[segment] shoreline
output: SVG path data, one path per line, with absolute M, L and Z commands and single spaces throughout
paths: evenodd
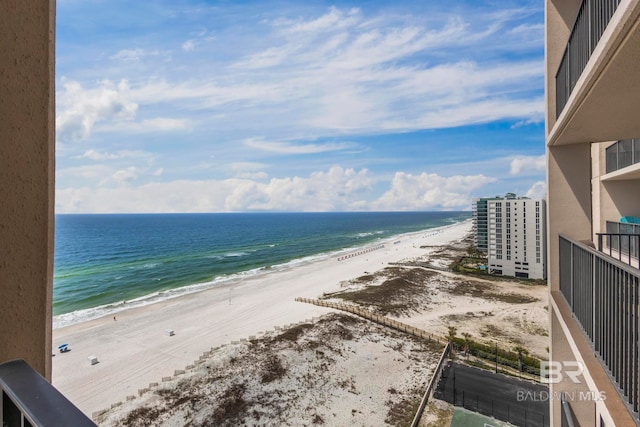
M 136 395 L 139 390 L 192 363 L 204 352 L 215 346 L 222 345 L 286 325 L 328 313 L 330 309 L 294 302 L 295 297 L 315 297 L 341 288 L 341 283 L 355 278 L 366 272 L 379 270 L 393 263 L 424 255 L 433 249 L 419 247 L 425 245 L 443 245 L 464 238 L 471 229 L 471 220 L 460 223 L 403 234 L 386 240 L 385 247 L 339 261 L 336 253 L 323 259 L 298 264 L 289 268 L 248 277 L 223 286 L 217 286 L 152 303 L 119 311 L 114 321 L 111 314 L 53 330 L 53 349 L 62 343 L 67 343 L 71 351 L 63 354 L 57 353 L 53 358 L 53 384 L 86 414 L 108 408 L 114 402 L 122 401 L 129 395 Z M 88 356 L 96 356 L 99 364 L 89 365 Z M 352 251 L 378 245 L 381 242 L 372 242 Z M 170 337 L 167 330 L 175 331 Z
M 53 330 L 106 317 L 117 316 L 120 312 L 150 305 L 196 293 L 202 292 L 212 289 L 222 289 L 226 287 L 233 286 L 245 280 L 258 279 L 262 276 L 293 269 L 310 264 L 335 258 L 339 261 L 346 260 L 370 251 L 372 247 L 385 249 L 386 245 L 393 245 L 398 239 L 409 238 L 424 234 L 428 237 L 442 232 L 448 228 L 455 227 L 462 224 L 471 223 L 471 218 L 467 220 L 448 225 L 441 226 L 395 235 L 368 242 L 358 246 L 344 248 L 328 252 L 324 252 L 270 266 L 265 266 L 222 276 L 214 277 L 212 281 L 184 285 L 179 287 L 153 292 L 149 294 L 129 300 L 124 300 L 98 306 L 78 310 L 53 316 Z

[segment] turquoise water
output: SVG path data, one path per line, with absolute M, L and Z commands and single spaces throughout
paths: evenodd
M 190 214 L 82 215 L 57 215 L 53 303 L 54 325 L 58 326 L 117 311 L 133 304 L 140 305 L 274 269 L 291 267 L 298 263 L 328 256 L 405 233 L 449 225 L 469 219 L 470 212 L 413 212 L 369 213 L 258 213 Z

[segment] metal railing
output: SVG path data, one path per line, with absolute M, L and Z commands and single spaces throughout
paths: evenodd
M 606 173 L 610 173 L 626 167 L 640 162 L 640 138 L 630 139 L 620 140 L 606 148 Z
M 640 266 L 640 225 L 637 224 L 606 221 L 606 233 L 596 233 L 597 239 L 598 250 L 627 264 L 639 268 Z
M 637 421 L 640 402 L 639 347 L 640 270 L 626 265 L 588 246 L 561 235 L 559 239 L 559 255 L 560 291 L 591 344 L 602 365 L 608 373 L 634 417 Z
M 5 427 L 37 427 L 96 426 L 93 422 L 23 360 L 15 360 L 0 364 L 0 426 Z
M 556 117 L 558 117 L 564 108 L 577 82 L 585 68 L 595 48 L 619 4 L 621 0 L 583 0 L 580 7 L 565 50 L 556 75 Z

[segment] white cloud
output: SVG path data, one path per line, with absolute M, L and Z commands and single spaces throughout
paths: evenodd
M 231 164 L 232 169 L 236 171 L 244 171 L 248 170 L 252 171 L 264 169 L 268 167 L 269 167 L 269 165 L 264 163 L 256 162 L 235 162 Z
M 223 180 L 155 182 L 137 186 L 127 185 L 95 188 L 87 187 L 58 189 L 56 193 L 56 212 L 206 212 L 260 210 L 310 211 L 349 210 L 362 204 L 357 195 L 369 189 L 372 181 L 366 168 L 359 171 L 334 166 L 327 171 L 315 172 L 306 177 L 274 178 L 264 184 L 253 180 L 236 178 Z M 128 168 L 115 173 L 112 178 L 123 184 L 129 183 L 137 178 L 139 171 L 135 168 Z
M 389 184 L 389 190 L 373 202 L 366 201 L 375 179 L 367 169 L 358 170 L 335 166 L 326 171 L 313 172 L 307 177 L 297 177 L 273 178 L 267 182 L 246 178 L 235 178 L 219 180 L 182 180 L 167 182 L 153 182 L 136 186 L 131 183 L 138 178 L 140 171 L 133 167 L 117 171 L 110 177 L 120 185 L 113 187 L 108 186 L 58 189 L 56 195 L 56 212 L 212 212 L 262 210 L 295 211 L 387 210 L 468 209 L 472 198 L 471 193 L 496 180 L 482 175 L 445 177 L 426 173 L 414 175 L 398 171 Z M 235 165 L 240 170 L 248 170 L 252 165 Z
M 242 25 L 230 25 L 223 19 L 215 30 L 216 45 L 210 42 L 208 8 L 197 8 L 204 25 L 178 39 L 144 43 L 150 36 L 130 41 L 141 48 L 125 49 L 66 74 L 82 83 L 61 78 L 57 95 L 57 136 L 68 157 L 58 152 L 59 159 L 77 165 L 70 155 L 96 167 L 59 170 L 60 211 L 212 211 L 266 209 L 287 210 L 394 209 L 467 209 L 473 190 L 494 181 L 490 176 L 502 176 L 508 163 L 512 175 L 534 176 L 545 169 L 538 156 L 502 157 L 499 170 L 465 169 L 464 176 L 443 176 L 455 173 L 445 165 L 433 166 L 430 174 L 412 175 L 398 171 L 381 197 L 380 181 L 365 170 L 338 168 L 282 178 L 287 172 L 278 167 L 259 163 L 231 163 L 239 159 L 265 159 L 265 152 L 296 155 L 313 155 L 313 165 L 327 164 L 321 153 L 346 154 L 366 149 L 358 141 L 371 141 L 375 159 L 359 155 L 350 165 L 381 164 L 392 142 L 383 147 L 382 140 L 394 133 L 512 120 L 516 127 L 539 123 L 544 114 L 542 53 L 535 43 L 538 26 L 525 19 L 530 10 L 499 10 L 493 15 L 479 11 L 485 6 L 424 14 L 432 6 L 418 5 L 410 14 L 393 4 L 376 14 L 374 5 L 361 9 L 332 7 L 318 14 L 295 18 L 297 11 L 275 20 L 255 22 L 255 16 L 275 16 L 278 10 L 232 17 Z M 132 157 L 119 150 L 125 142 L 129 147 L 176 154 L 168 174 L 149 156 L 146 161 L 118 162 Z M 92 149 L 81 151 L 63 144 L 73 140 L 90 140 Z M 183 177 L 207 176 L 215 179 L 160 182 L 181 172 Z M 165 58 L 167 44 L 180 61 Z M 204 164 L 213 152 L 217 161 Z M 139 134 L 157 132 L 151 139 Z M 461 163 L 472 154 L 461 154 Z M 303 8 L 295 9 L 304 13 L 314 8 Z M 95 161 L 111 166 L 99 168 Z M 388 161 L 380 170 L 390 170 Z M 197 49 L 199 55 L 184 54 Z M 369 136 L 385 134 L 378 140 Z
M 97 127 L 97 130 L 114 132 L 139 133 L 145 133 L 162 132 L 175 131 L 187 129 L 190 127 L 190 121 L 185 119 L 165 118 L 156 118 L 152 119 L 145 119 L 138 122 L 136 121 L 127 121 L 113 122 Z
M 542 199 L 546 198 L 546 182 L 542 181 L 537 181 L 539 182 L 534 183 L 531 187 L 526 193 L 526 197 L 528 197 L 532 199 Z
M 138 159 L 152 159 L 154 156 L 154 154 L 146 151 L 138 150 L 119 150 L 115 152 L 111 153 L 105 152 L 101 152 L 91 149 L 84 152 L 84 153 L 78 156 L 75 156 L 75 158 L 82 159 L 88 159 L 96 161 L 123 159 L 131 158 Z
M 268 178 L 268 174 L 262 170 L 269 167 L 265 163 L 251 162 L 236 162 L 231 164 L 231 168 L 233 171 L 236 178 L 239 178 L 255 180 L 263 180 Z
M 123 79 L 117 84 L 107 80 L 101 82 L 94 88 L 86 89 L 78 82 L 66 80 L 63 84 L 63 90 L 57 93 L 57 105 L 56 128 L 58 137 L 62 142 L 84 140 L 89 138 L 94 131 L 114 131 L 132 133 L 160 132 L 181 130 L 190 128 L 190 120 L 165 117 L 159 117 L 135 121 L 139 108 L 139 102 L 133 99 L 137 94 L 132 92 L 127 81 Z
M 236 174 L 237 179 L 238 178 L 254 180 L 264 180 L 268 178 L 269 176 L 266 172 L 262 171 L 257 171 L 255 172 L 245 172 Z
M 171 105 L 174 111 L 185 109 L 206 112 L 208 118 L 224 115 L 225 129 L 238 131 L 241 139 L 260 134 L 276 140 L 311 130 L 315 135 L 330 136 L 358 133 L 372 133 L 452 127 L 506 119 L 519 121 L 518 126 L 539 122 L 544 115 L 544 101 L 541 91 L 544 67 L 542 58 L 527 56 L 523 59 L 503 59 L 495 53 L 519 49 L 510 33 L 494 34 L 512 19 L 521 19 L 523 11 L 508 11 L 499 15 L 466 17 L 450 14 L 440 21 L 426 21 L 420 27 L 413 19 L 381 16 L 368 20 L 361 11 L 333 8 L 321 16 L 295 20 L 283 19 L 274 21 L 272 33 L 260 34 L 260 49 L 249 43 L 239 48 L 241 59 L 232 63 L 215 63 L 216 72 L 204 76 L 189 72 L 187 79 L 181 68 L 174 79 L 164 76 L 138 80 L 130 90 L 131 99 L 141 105 Z M 192 125 L 199 128 L 213 125 L 210 119 Z M 457 49 L 465 49 L 463 56 L 451 55 Z M 474 54 L 481 49 L 488 54 L 482 56 Z M 130 130 L 121 122 L 121 130 Z
M 291 45 L 278 47 L 272 47 L 262 52 L 251 55 L 233 66 L 233 68 L 246 69 L 260 69 L 278 65 L 284 62 L 290 55 L 295 53 L 298 47 Z
M 358 202 L 356 197 L 358 193 L 369 188 L 371 184 L 371 180 L 366 169 L 358 171 L 334 166 L 326 172 L 314 172 L 307 178 L 296 177 L 288 178 L 274 178 L 264 184 L 246 181 L 234 187 L 232 191 L 225 199 L 224 210 L 232 211 L 252 209 L 268 210 L 311 211 L 349 210 L 353 208 L 353 203 Z
M 354 25 L 361 20 L 360 15 L 360 9 L 356 8 L 352 8 L 345 12 L 333 6 L 332 6 L 328 12 L 318 18 L 306 20 L 289 21 L 283 20 L 276 21 L 276 25 L 282 27 L 284 31 L 295 33 L 306 32 L 322 32 L 328 30 L 332 31 Z
M 129 167 L 123 170 L 119 170 L 113 174 L 112 179 L 121 184 L 125 184 L 133 181 L 138 178 L 139 172 L 136 167 Z
M 144 49 L 136 48 L 138 49 L 124 49 L 119 51 L 115 54 L 110 57 L 110 59 L 125 61 L 138 61 L 141 57 L 145 55 L 146 53 Z
M 471 206 L 472 192 L 488 184 L 496 181 L 496 179 L 482 175 L 468 176 L 457 176 L 445 177 L 434 174 L 423 173 L 419 175 L 414 175 L 397 171 L 391 183 L 391 188 L 372 204 L 373 208 L 377 210 L 425 210 L 442 208 L 450 210 L 466 210 Z
M 245 140 L 245 145 L 261 150 L 286 154 L 310 154 L 351 149 L 355 148 L 357 145 L 351 142 L 333 142 L 314 144 L 299 144 L 288 142 L 266 141 L 261 138 L 252 138 Z
M 97 161 L 106 160 L 111 160 L 119 158 L 119 156 L 114 154 L 106 153 L 101 153 L 94 150 L 86 150 L 85 153 L 79 156 L 76 156 L 76 158 L 84 158 Z
M 532 173 L 536 174 L 544 171 L 546 167 L 546 158 L 544 154 L 539 156 L 521 156 L 514 158 L 511 162 L 511 166 L 510 171 L 511 175 L 519 175 L 523 174 Z
M 517 122 L 511 126 L 512 129 L 516 129 L 525 126 L 533 125 L 537 125 L 542 123 L 544 122 L 544 118 L 542 114 L 538 115 L 540 116 L 532 116 L 532 117 L 525 120 L 522 120 Z
M 523 34 L 527 36 L 536 35 L 542 38 L 544 35 L 544 23 L 538 23 L 536 24 L 524 24 L 517 26 L 510 30 L 511 33 L 518 34 Z
M 281 92 L 285 89 L 273 83 L 252 80 L 226 84 L 220 84 L 210 79 L 177 81 L 159 80 L 154 78 L 147 81 L 142 81 L 138 86 L 131 88 L 133 97 L 142 104 L 186 103 L 192 108 L 198 110 L 212 110 L 226 105 L 233 102 L 240 102 L 247 103 L 255 107 L 269 101 L 278 100 L 291 94 Z M 220 109 L 219 113 L 224 113 L 226 110 Z
M 56 188 L 62 188 L 77 185 L 87 186 L 97 190 L 103 188 L 130 185 L 135 182 L 143 182 L 161 176 L 164 172 L 163 168 L 154 166 L 156 155 L 145 151 L 123 150 L 112 153 L 100 152 L 89 150 L 84 154 L 75 158 L 87 158 L 92 160 L 89 164 L 79 166 L 56 168 Z
M 191 39 L 186 41 L 182 44 L 182 49 L 186 52 L 190 52 L 194 50 L 195 48 L 195 41 Z
M 110 167 L 99 164 L 95 164 L 91 165 L 87 165 L 64 168 L 56 168 L 56 179 L 58 180 L 62 178 L 72 178 L 77 182 L 81 182 L 86 185 L 88 181 L 102 180 L 106 176 L 110 176 L 113 172 Z
M 72 81 L 64 81 L 62 85 L 64 89 L 56 94 L 57 104 L 56 128 L 59 138 L 64 141 L 71 140 L 82 140 L 89 137 L 96 123 L 104 121 L 134 120 L 139 105 L 129 99 L 129 85 L 125 79 L 116 84 L 110 81 L 103 81 L 94 89 L 84 89 L 80 83 Z
M 167 131 L 171 130 L 184 129 L 188 127 L 188 121 L 184 119 L 164 118 L 155 118 L 153 119 L 145 119 L 140 122 L 140 127 L 144 129 L 145 128 L 151 128 L 155 130 Z
M 144 53 L 144 49 L 123 49 L 118 52 L 110 57 L 110 59 L 128 61 L 134 61 L 139 59 Z

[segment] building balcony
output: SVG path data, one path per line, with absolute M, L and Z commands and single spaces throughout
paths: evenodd
M 606 175 L 602 177 L 602 181 L 631 180 L 635 180 L 640 179 L 640 138 L 632 139 L 620 140 L 606 148 Z
M 606 225 L 607 233 L 596 233 L 597 237 L 597 246 L 599 251 L 604 253 L 615 259 L 635 268 L 640 269 L 640 224 L 625 223 L 619 222 L 607 221 Z
M 1 396 L 0 407 L 0 422 L 3 427 L 35 427 L 96 426 L 93 422 L 23 360 L 16 360 L 0 364 L 0 392 Z
M 640 359 L 639 346 L 640 270 L 624 264 L 584 244 L 559 235 L 559 290 L 572 314 L 573 318 L 577 321 L 604 371 L 608 376 L 636 423 L 640 422 L 638 414 L 640 403 Z
M 583 0 L 580 7 L 556 75 L 556 117 L 560 116 L 581 75 L 585 69 L 590 58 L 621 0 Z
M 573 22 L 567 39 L 553 41 L 554 50 L 549 53 L 551 67 L 555 66 L 555 78 L 549 88 L 550 94 L 554 99 L 555 109 L 551 109 L 549 120 L 550 127 L 547 140 L 548 146 L 593 142 L 609 141 L 640 136 L 640 124 L 635 113 L 638 98 L 640 94 L 640 76 L 637 72 L 640 67 L 640 33 L 638 29 L 640 17 L 640 3 L 636 0 L 583 0 L 577 10 L 565 12 L 568 4 L 557 0 L 558 9 L 564 8 L 556 23 Z M 553 27 L 547 35 L 551 38 L 561 37 L 562 29 Z

